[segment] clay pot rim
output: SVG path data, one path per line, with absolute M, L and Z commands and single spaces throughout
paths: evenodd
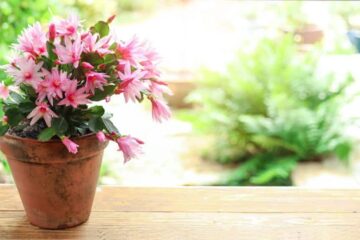
M 34 142 L 39 143 L 52 143 L 61 142 L 61 139 L 53 139 L 46 141 L 40 141 L 36 139 L 32 138 L 26 138 L 13 135 L 6 133 L 3 137 L 11 138 L 18 141 Z M 93 132 L 84 135 L 71 138 L 69 139 L 74 140 L 78 140 L 94 136 L 97 134 Z

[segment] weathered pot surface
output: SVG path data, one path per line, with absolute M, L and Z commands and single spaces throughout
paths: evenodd
M 6 135 L 0 138 L 0 150 L 6 155 L 18 190 L 28 218 L 32 224 L 42 228 L 51 229 L 62 229 L 72 227 L 80 224 L 86 221 L 89 217 L 95 193 L 104 148 L 107 146 L 108 142 L 100 143 L 97 139 L 95 134 L 91 134 L 72 139 L 79 147 L 77 154 L 69 153 L 60 140 L 53 140 L 46 142 L 41 142 L 34 139 L 22 138 L 10 135 Z

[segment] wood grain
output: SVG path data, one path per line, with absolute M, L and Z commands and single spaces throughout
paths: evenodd
M 325 189 L 321 190 L 292 188 L 214 188 L 210 187 L 160 188 L 140 188 L 106 187 L 101 188 L 97 194 L 93 213 L 89 221 L 82 226 L 66 230 L 56 231 L 41 230 L 28 224 L 25 217 L 16 189 L 12 186 L 1 186 L 0 191 L 0 239 L 92 239 L 156 240 L 160 239 L 179 240 L 211 239 L 232 240 L 236 239 L 283 240 L 334 240 L 360 240 L 360 190 L 354 189 Z

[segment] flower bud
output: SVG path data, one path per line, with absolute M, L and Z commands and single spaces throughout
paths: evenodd
M 101 64 L 97 67 L 101 70 L 105 70 L 106 66 L 105 64 Z
M 54 40 L 56 36 L 56 32 L 55 23 L 54 25 L 53 23 L 49 25 L 49 39 L 50 41 L 54 41 Z
M 106 140 L 106 137 L 104 133 L 101 131 L 99 131 L 96 135 L 96 136 L 98 140 L 98 141 L 103 142 L 107 141 Z
M 85 69 L 86 70 L 91 70 L 95 68 L 89 63 L 87 62 L 82 62 L 81 65 L 81 67 Z
M 6 125 L 8 124 L 8 117 L 5 115 L 4 114 L 2 121 L 3 124 Z
M 112 15 L 112 16 L 108 18 L 107 23 L 109 24 L 115 19 L 116 15 Z

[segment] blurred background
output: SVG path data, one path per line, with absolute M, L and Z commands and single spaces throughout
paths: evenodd
M 100 184 L 112 184 L 132 186 L 173 186 L 196 185 L 235 186 L 286 186 L 323 187 L 360 187 L 360 127 L 359 123 L 360 69 L 360 2 L 284 1 L 187 0 L 1 0 L 0 5 L 0 64 L 6 63 L 11 45 L 23 28 L 37 21 L 45 23 L 55 16 L 66 17 L 72 11 L 80 16 L 86 28 L 100 19 L 106 19 L 113 14 L 118 15 L 112 26 L 112 32 L 124 41 L 136 34 L 139 38 L 149 40 L 162 56 L 162 79 L 168 81 L 174 94 L 167 99 L 173 111 L 173 119 L 163 124 L 152 123 L 149 105 L 124 104 L 123 97 L 115 97 L 107 108 L 115 113 L 114 121 L 122 132 L 127 132 L 145 141 L 144 155 L 124 165 L 121 152 L 117 152 L 117 146 L 111 145 L 106 149 L 101 173 Z M 4 157 L 0 169 L 0 183 L 11 183 L 12 179 Z

